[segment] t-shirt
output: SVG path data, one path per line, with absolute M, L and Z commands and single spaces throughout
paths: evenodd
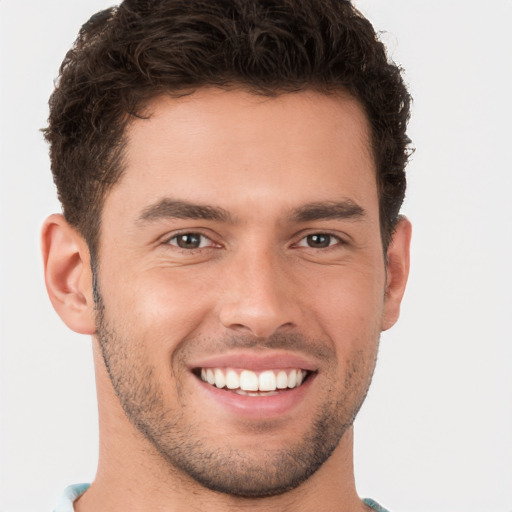
M 73 502 L 85 492 L 89 488 L 90 484 L 75 484 L 66 488 L 53 512 L 74 512 Z M 376 512 L 389 512 L 372 499 L 363 499 L 364 503 Z

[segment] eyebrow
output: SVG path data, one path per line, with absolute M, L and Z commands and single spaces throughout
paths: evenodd
M 225 222 L 232 222 L 231 214 L 222 208 L 208 205 L 201 205 L 178 200 L 174 200 L 165 198 L 152 205 L 145 208 L 139 217 L 138 221 L 148 221 L 166 218 L 186 219 L 193 220 L 195 219 L 210 220 Z
M 349 198 L 341 201 L 331 201 L 310 203 L 302 206 L 292 212 L 291 219 L 296 222 L 304 222 L 320 220 L 358 220 L 366 217 L 366 211 L 359 205 Z
M 232 215 L 226 210 L 221 207 L 191 203 L 186 201 L 164 198 L 144 209 L 137 220 L 142 222 L 168 218 L 191 220 L 197 219 L 224 222 L 234 222 Z M 349 198 L 341 201 L 330 201 L 309 203 L 294 209 L 289 217 L 292 222 L 304 222 L 320 220 L 356 220 L 366 216 L 365 210 Z

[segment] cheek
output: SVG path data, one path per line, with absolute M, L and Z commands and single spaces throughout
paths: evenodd
M 139 337 L 146 339 L 148 343 L 157 343 L 162 349 L 176 344 L 195 330 L 209 310 L 205 280 L 190 278 L 190 273 L 158 269 L 148 271 L 134 272 L 131 277 L 120 274 L 101 283 L 101 290 L 109 316 L 117 325 Z
M 374 350 L 379 337 L 381 320 L 384 306 L 384 271 L 380 272 L 359 270 L 347 272 L 345 268 L 337 270 L 317 280 L 317 285 L 309 290 L 310 304 L 309 309 L 313 312 L 319 326 L 329 338 L 335 342 L 338 353 L 342 357 L 353 350 Z

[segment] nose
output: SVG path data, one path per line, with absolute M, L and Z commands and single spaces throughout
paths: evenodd
M 291 330 L 296 327 L 300 317 L 300 311 L 298 299 L 295 289 L 292 275 L 284 262 L 267 250 L 256 251 L 252 250 L 231 260 L 223 279 L 220 305 L 220 322 L 226 329 L 240 333 L 250 334 L 258 338 L 268 337 L 280 330 Z

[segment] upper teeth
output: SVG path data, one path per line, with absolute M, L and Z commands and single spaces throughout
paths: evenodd
M 243 391 L 276 391 L 276 389 L 294 388 L 301 385 L 308 372 L 300 369 L 282 370 L 267 370 L 259 373 L 249 370 L 242 370 L 214 368 L 202 368 L 200 374 L 202 380 L 219 388 L 227 388 L 231 390 L 239 389 Z

